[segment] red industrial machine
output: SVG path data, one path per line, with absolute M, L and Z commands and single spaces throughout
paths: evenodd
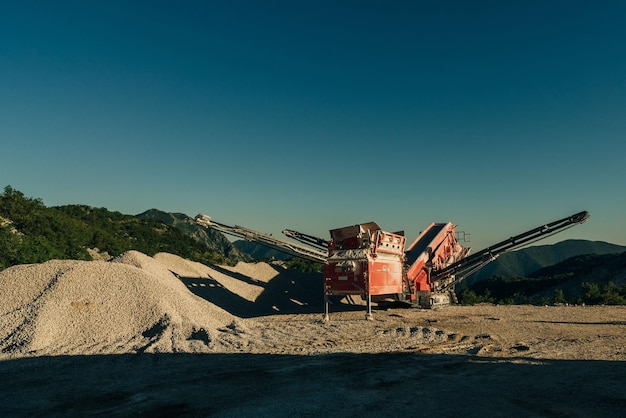
M 433 306 L 444 305 L 456 300 L 454 288 L 457 283 L 504 252 L 519 248 L 578 224 L 585 222 L 589 217 L 588 212 L 583 211 L 559 220 L 551 222 L 510 238 L 470 255 L 470 248 L 462 246 L 458 241 L 455 224 L 449 223 L 432 223 L 407 247 L 404 234 L 384 232 L 374 221 L 330 230 L 330 241 L 291 230 L 282 231 L 285 235 L 304 244 L 297 244 L 239 226 L 232 227 L 215 222 L 205 215 L 197 215 L 196 222 L 200 225 L 213 228 L 226 233 L 244 238 L 293 255 L 324 264 L 324 285 L 325 319 L 329 314 L 329 297 L 357 295 L 363 298 L 367 305 L 366 317 L 371 318 L 371 302 L 381 304 L 399 302 L 404 304 L 428 308 Z
M 405 250 L 405 237 L 399 233 L 389 233 L 381 230 L 374 222 L 331 230 L 331 240 L 328 245 L 329 251 L 324 270 L 326 315 L 328 315 L 328 296 L 339 295 L 359 295 L 367 300 L 367 316 L 371 317 L 371 301 L 381 304 L 392 302 L 403 302 L 424 307 L 450 303 L 449 295 L 444 293 L 436 293 L 432 278 L 432 272 L 440 270 L 464 258 L 471 249 L 462 247 L 458 242 L 456 234 L 456 226 L 451 223 L 431 223 Z

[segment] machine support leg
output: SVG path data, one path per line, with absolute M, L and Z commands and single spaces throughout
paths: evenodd
M 325 310 L 324 321 L 328 322 L 329 320 L 329 300 L 328 295 L 325 294 L 324 297 L 324 302 Z
M 366 320 L 373 320 L 371 309 L 371 296 L 368 291 L 367 298 L 367 305 Z

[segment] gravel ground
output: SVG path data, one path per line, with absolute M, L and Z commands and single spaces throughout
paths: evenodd
M 626 307 L 588 306 L 449 306 L 431 310 L 409 309 L 375 310 L 373 320 L 367 321 L 362 303 L 337 303 L 331 306 L 330 322 L 322 319 L 321 276 L 303 275 L 266 263 L 241 263 L 234 267 L 206 266 L 164 253 L 152 257 L 133 251 L 109 261 L 59 261 L 13 267 L 0 272 L 0 416 L 132 416 L 362 416 L 434 414 L 441 416 L 622 416 L 626 405 Z

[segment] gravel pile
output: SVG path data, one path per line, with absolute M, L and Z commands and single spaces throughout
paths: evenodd
M 270 264 L 261 262 L 257 263 L 250 263 L 240 262 L 234 267 L 230 267 L 226 266 L 224 268 L 234 273 L 236 273 L 250 277 L 264 283 L 268 283 L 271 280 L 278 275 L 278 271 L 273 267 Z
M 270 265 L 262 262 L 254 263 L 239 262 L 235 267 L 229 266 L 216 266 L 210 267 L 200 263 L 191 261 L 169 253 L 158 253 L 153 257 L 169 270 L 181 278 L 188 279 L 212 278 L 231 293 L 254 303 L 266 288 L 266 284 L 268 283 L 280 273 Z
M 206 277 L 213 272 L 207 267 L 170 254 L 159 254 L 154 258 L 135 251 L 130 251 L 110 261 L 55 260 L 40 264 L 15 266 L 0 272 L 0 350 L 5 356 L 26 355 L 99 354 L 139 352 L 211 352 L 236 351 L 248 344 L 246 330 L 238 318 L 190 292 L 176 276 Z

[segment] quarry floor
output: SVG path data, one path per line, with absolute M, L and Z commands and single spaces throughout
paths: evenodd
M 190 416 L 242 417 L 289 416 L 320 417 L 383 416 L 450 416 L 599 417 L 624 416 L 626 405 L 626 307 L 542 306 L 449 306 L 431 310 L 409 309 L 375 310 L 373 320 L 367 321 L 362 306 L 333 305 L 328 323 L 319 312 L 265 315 L 241 320 L 240 345 L 228 353 L 175 353 L 37 356 L 0 360 L 0 411 L 3 416 Z

